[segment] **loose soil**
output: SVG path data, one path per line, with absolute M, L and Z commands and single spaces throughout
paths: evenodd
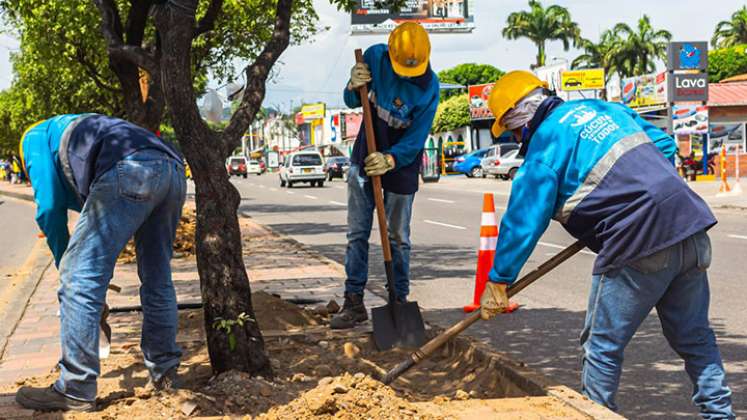
M 193 416 L 224 416 L 270 420 L 291 419 L 437 419 L 490 418 L 498 414 L 524 419 L 557 418 L 580 419 L 588 418 L 551 397 L 500 399 L 507 396 L 520 396 L 517 390 L 507 387 L 493 361 L 477 351 L 450 346 L 406 374 L 389 387 L 374 379 L 403 359 L 408 353 L 400 350 L 385 352 L 376 351 L 367 332 L 359 330 L 333 334 L 325 324 L 328 319 L 262 292 L 253 295 L 258 321 L 264 333 L 275 376 L 271 378 L 253 377 L 245 373 L 232 371 L 213 376 L 204 342 L 202 311 L 180 311 L 180 336 L 200 338 L 181 342 L 184 353 L 180 370 L 183 388 L 177 391 L 153 394 L 146 390 L 147 374 L 136 338 L 124 343 L 114 343 L 110 358 L 102 361 L 98 395 L 99 412 L 67 414 L 66 419 L 122 419 L 183 418 Z M 33 386 L 48 386 L 56 377 L 56 372 L 46 376 L 27 379 L 21 384 Z M 115 314 L 120 323 L 139 324 L 139 314 Z M 38 414 L 36 418 L 60 418 L 54 414 Z M 15 392 L 15 388 L 6 388 L 1 393 Z
M 185 205 L 179 224 L 177 226 L 176 236 L 173 246 L 174 258 L 184 258 L 195 254 L 195 243 L 196 213 L 194 209 Z M 136 262 L 136 250 L 134 240 L 131 239 L 120 254 L 117 261 L 118 264 L 127 264 Z

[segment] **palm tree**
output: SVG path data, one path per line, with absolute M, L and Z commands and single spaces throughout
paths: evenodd
M 571 20 L 570 12 L 565 8 L 557 5 L 552 5 L 546 8 L 537 0 L 529 0 L 530 10 L 511 13 L 508 17 L 506 27 L 502 30 L 502 34 L 506 39 L 513 40 L 521 38 L 528 38 L 536 45 L 538 50 L 535 67 L 545 66 L 546 52 L 546 42 L 554 40 L 561 41 L 565 51 L 569 50 L 571 42 L 576 47 L 580 40 L 580 30 L 577 24 Z
M 743 43 L 747 43 L 747 6 L 743 6 L 732 14 L 730 20 L 721 21 L 717 25 L 713 36 L 711 42 L 714 48 L 723 48 L 732 46 Z
M 650 73 L 656 70 L 655 63 L 656 59 L 666 60 L 667 45 L 673 36 L 666 30 L 658 30 L 654 29 L 648 16 L 644 15 L 639 20 L 635 29 L 624 23 L 617 23 L 613 29 L 616 36 L 620 38 L 620 44 L 612 51 L 619 72 L 626 77 Z
M 601 35 L 598 44 L 588 39 L 582 39 L 579 43 L 580 48 L 585 52 L 576 57 L 572 62 L 572 67 L 579 69 L 602 68 L 605 70 L 605 81 L 609 81 L 613 73 L 619 72 L 616 50 L 621 43 L 620 38 L 612 30 L 604 30 Z

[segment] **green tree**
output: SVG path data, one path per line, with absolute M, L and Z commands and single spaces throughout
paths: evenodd
M 647 15 L 643 15 L 637 22 L 637 26 L 633 28 L 624 23 L 617 23 L 612 30 L 621 41 L 611 52 L 615 57 L 617 69 L 623 77 L 647 74 L 656 70 L 656 59 L 666 60 L 667 46 L 672 37 L 671 33 L 666 30 L 657 30 L 652 25 L 650 19 Z
M 603 68 L 605 71 L 605 78 L 607 82 L 613 74 L 618 72 L 618 65 L 616 49 L 621 42 L 620 38 L 612 30 L 604 30 L 601 35 L 599 42 L 595 43 L 587 39 L 581 39 L 580 46 L 584 52 L 575 58 L 572 62 L 572 67 L 580 69 Z
M 439 80 L 444 83 L 456 84 L 466 86 L 492 83 L 499 79 L 504 73 L 504 72 L 491 65 L 485 64 L 467 63 L 463 63 L 452 68 L 443 70 L 438 73 Z M 465 89 L 453 89 L 451 90 L 442 90 L 440 98 L 442 102 L 452 97 L 465 93 Z
M 721 48 L 734 46 L 738 44 L 743 44 L 747 43 L 747 6 L 743 6 L 732 14 L 729 20 L 725 20 L 718 23 L 715 29 L 711 42 L 714 48 Z
M 529 0 L 530 11 L 513 12 L 508 16 L 506 26 L 502 31 L 503 37 L 510 40 L 522 38 L 527 38 L 535 44 L 538 50 L 536 60 L 535 67 L 545 66 L 546 57 L 546 41 L 562 41 L 564 51 L 568 51 L 571 45 L 578 46 L 580 39 L 580 29 L 577 23 L 572 21 L 570 13 L 566 8 L 553 4 L 545 9 L 539 0 Z
M 436 112 L 431 132 L 438 133 L 449 131 L 470 125 L 471 119 L 469 108 L 469 100 L 468 95 L 464 95 L 454 96 L 440 103 Z
M 724 79 L 737 75 L 747 73 L 747 44 L 742 44 L 729 47 L 709 51 L 708 68 L 709 82 L 716 83 Z

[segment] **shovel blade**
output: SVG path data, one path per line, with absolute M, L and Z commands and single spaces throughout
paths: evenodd
M 375 345 L 381 352 L 396 347 L 409 347 L 414 348 L 419 347 L 426 342 L 425 329 L 422 316 L 416 302 L 408 302 L 404 303 L 390 303 L 384 306 L 372 309 L 373 335 Z

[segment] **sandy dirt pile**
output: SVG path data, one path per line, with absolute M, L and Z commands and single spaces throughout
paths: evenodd
M 173 247 L 175 258 L 184 258 L 195 254 L 195 242 L 196 214 L 194 209 L 185 206 L 181 219 L 177 227 L 176 236 Z M 118 258 L 117 263 L 122 264 L 127 264 L 136 262 L 136 250 L 134 240 L 130 240 Z

